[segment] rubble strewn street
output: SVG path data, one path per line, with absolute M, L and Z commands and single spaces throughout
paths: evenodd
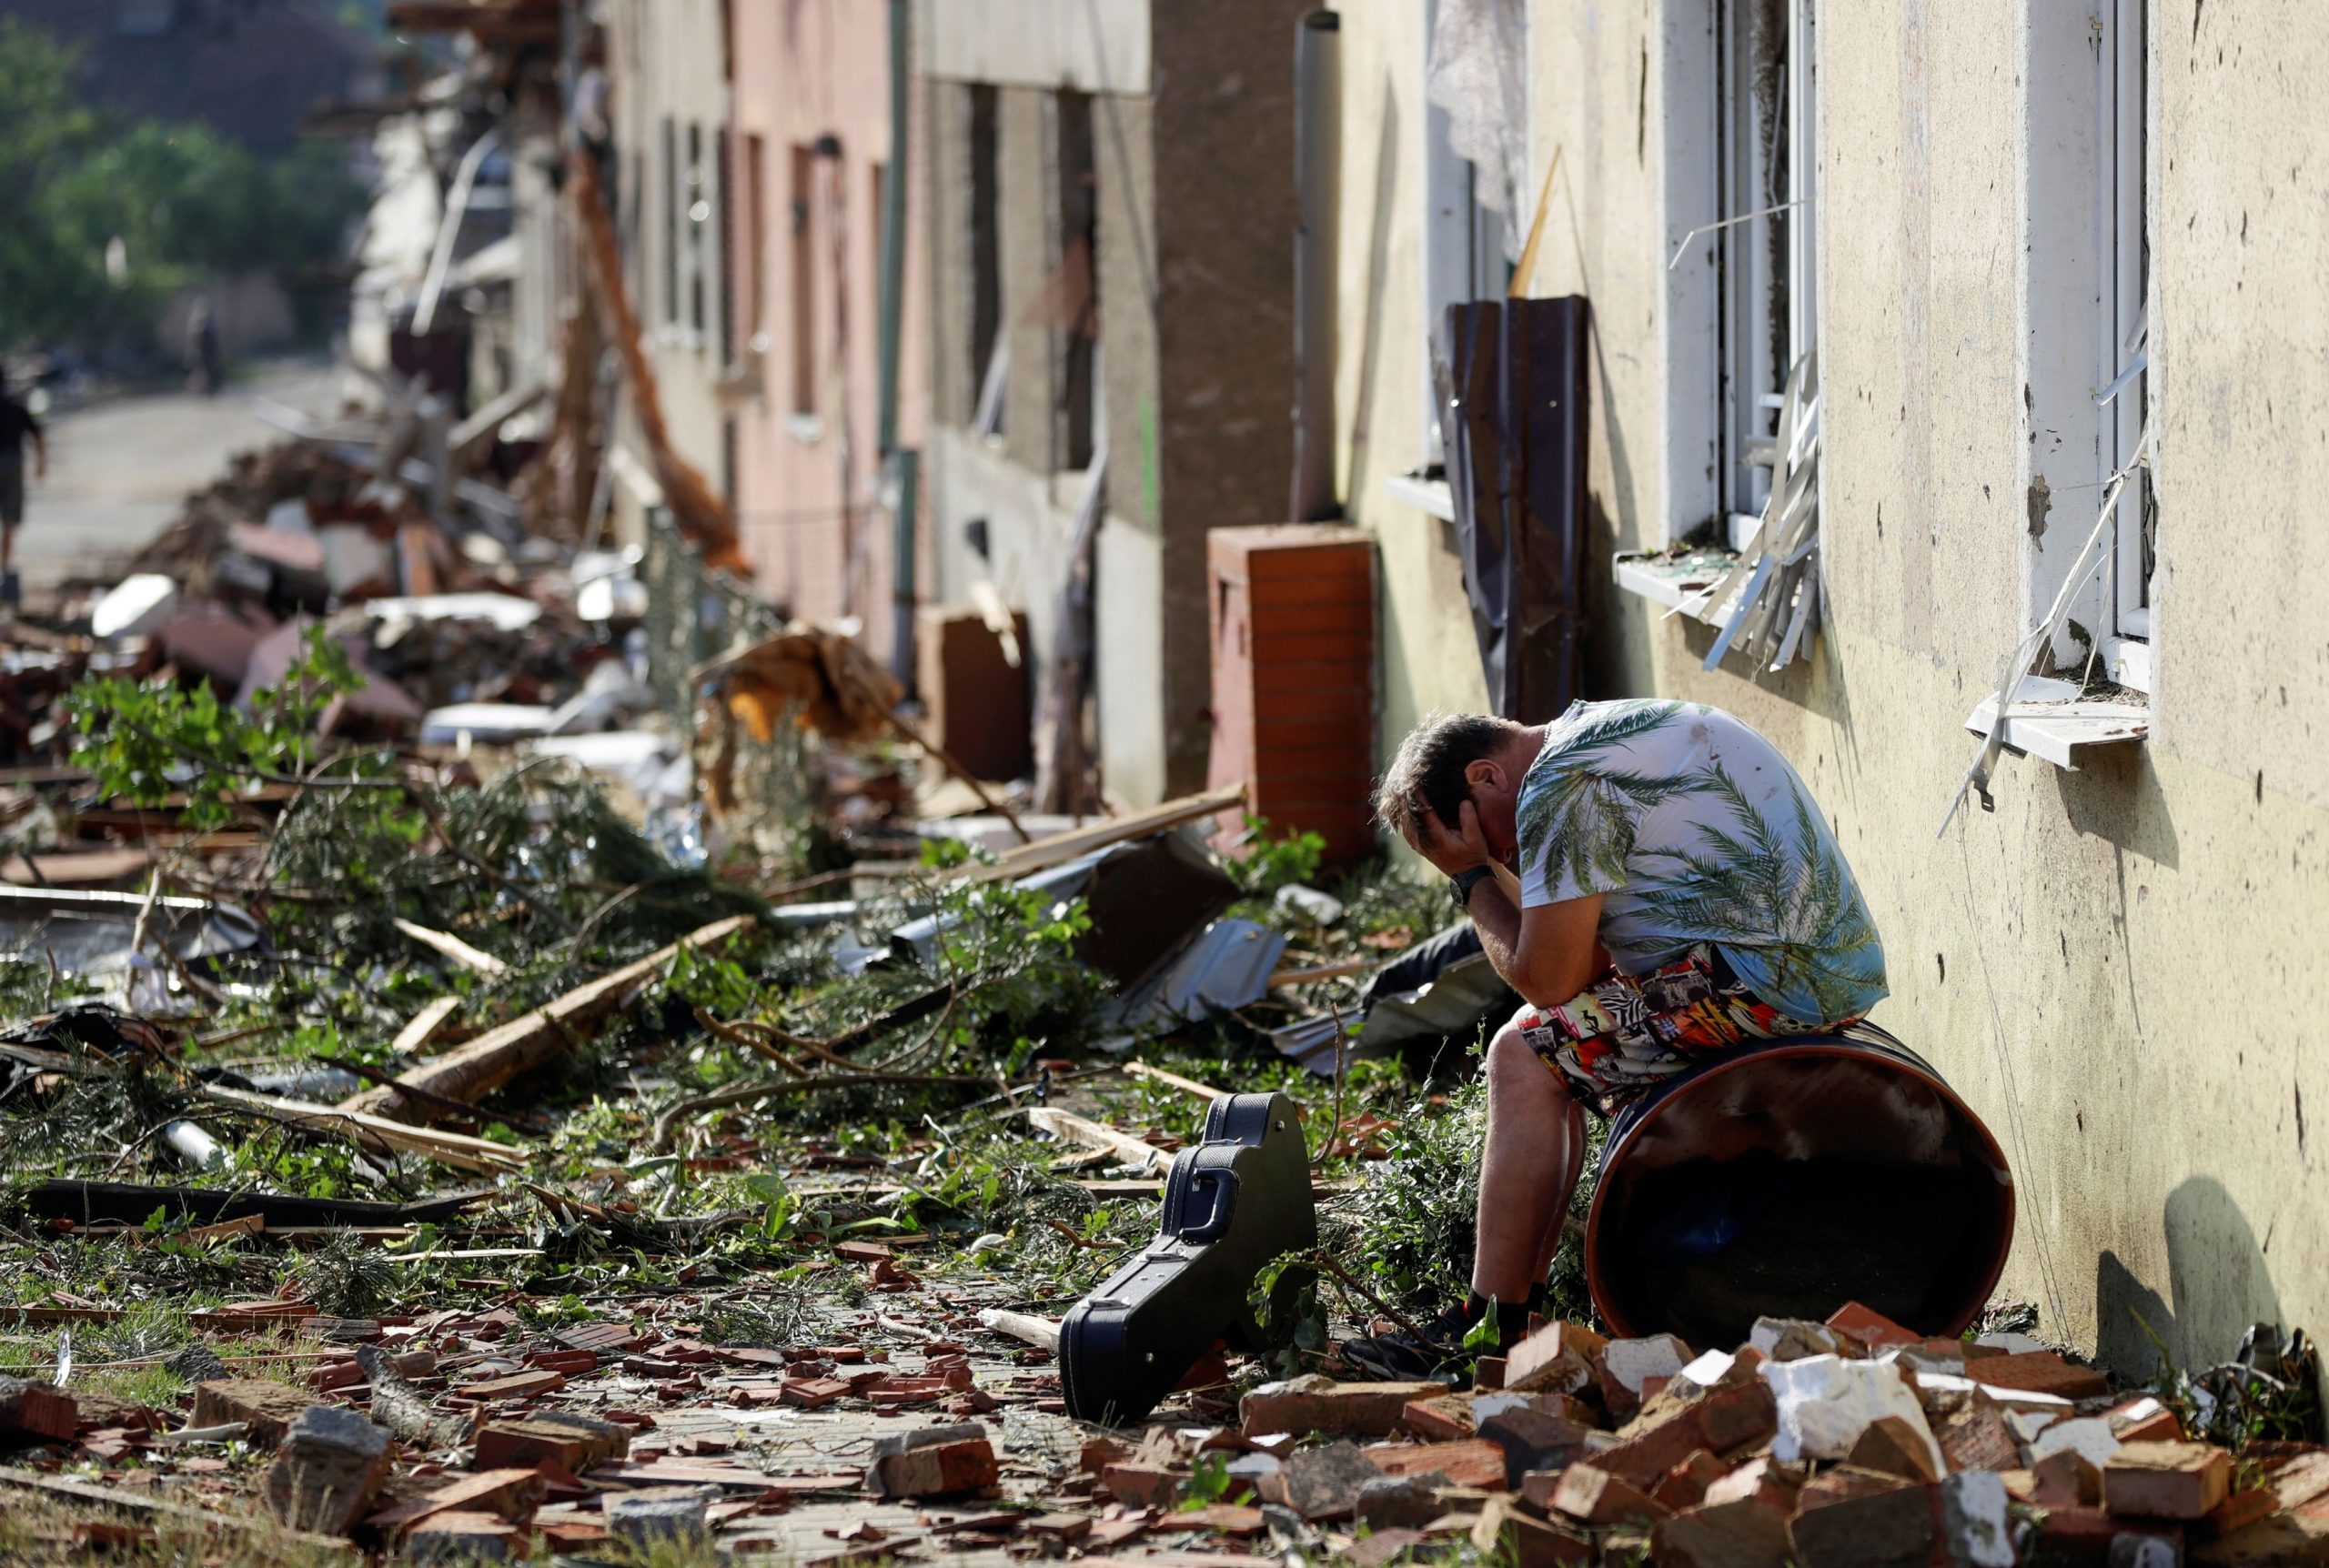
M 921 815 L 917 799 L 983 802 L 878 718 L 895 697 L 815 628 L 704 668 L 687 714 L 659 709 L 623 594 L 580 601 L 630 567 L 439 532 L 320 442 L 288 440 L 241 458 L 112 584 L 15 622 L 11 658 L 78 678 L 20 692 L 19 753 L 4 797 L 11 846 L 1 1136 L 13 1181 L 1 1422 L 8 1551 L 23 1558 L 196 1549 L 236 1562 L 387 1559 L 798 1562 L 1440 1560 L 1710 1563 L 2097 1561 L 2173 1548 L 2195 1563 L 2308 1562 L 2329 1551 L 2329 1483 L 2304 1347 L 2253 1346 L 2247 1369 L 2128 1388 L 2011 1330 L 1933 1340 L 1855 1303 L 1821 1322 L 1763 1321 L 1741 1346 L 1603 1338 L 1569 1251 L 1559 1321 L 1464 1354 L 1450 1382 L 1357 1382 L 1336 1342 L 1429 1302 L 1456 1265 L 1471 1119 L 1460 1039 L 1487 1002 L 1370 1049 L 1366 976 L 1429 930 L 1435 897 L 1374 869 L 1320 875 L 1316 841 L 1218 829 L 1226 795 L 1015 837 L 998 818 Z M 1227 1091 L 1280 1091 L 1298 1108 L 1321 1243 L 1274 1267 L 1261 1352 L 1215 1344 L 1144 1421 L 1106 1426 L 1070 1419 L 1059 1320 L 1155 1231 L 1166 1167 Z M 749 769 L 788 769 L 830 864 L 776 859 L 706 809 L 683 759 L 717 734 Z M 1261 957 L 1225 966 L 1231 934 Z

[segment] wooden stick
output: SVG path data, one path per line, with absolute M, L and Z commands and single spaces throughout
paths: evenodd
M 391 1049 L 399 1057 L 417 1054 L 436 1036 L 459 1006 L 461 997 L 449 994 L 427 1004 L 408 1021 L 394 1039 Z
M 1113 1153 L 1145 1171 L 1171 1161 L 1170 1153 L 1146 1141 L 1057 1107 L 1039 1106 L 1027 1108 L 1025 1113 L 1031 1124 L 1046 1132 L 1084 1148 Z
M 459 965 L 489 978 L 497 978 L 506 973 L 509 967 L 502 960 L 476 948 L 452 934 L 426 927 L 398 917 L 392 922 L 400 932 Z
M 565 1052 L 576 1030 L 612 1010 L 633 989 L 654 976 L 681 951 L 702 950 L 752 928 L 753 916 L 741 915 L 711 923 L 647 957 L 590 982 L 400 1075 L 397 1081 L 446 1100 L 471 1104 L 492 1090 Z M 338 1110 L 391 1116 L 399 1121 L 420 1119 L 427 1107 L 400 1102 L 394 1090 L 384 1086 L 367 1091 L 341 1102 Z
M 1058 1322 L 1029 1314 L 993 1309 L 982 1309 L 978 1315 L 982 1325 L 992 1332 L 1019 1340 L 1056 1353 L 1060 1343 L 1061 1326 Z
M 1141 1061 L 1127 1061 L 1120 1064 L 1120 1070 L 1128 1076 L 1159 1082 L 1210 1102 L 1226 1092 L 1189 1078 Z
M 344 1553 L 355 1551 L 349 1541 L 281 1526 L 272 1516 L 256 1510 L 243 1514 L 221 1513 L 128 1490 L 11 1467 L 0 1467 L 0 1484 L 98 1503 L 127 1512 L 178 1520 L 213 1530 L 238 1533 L 260 1533 L 312 1549 Z
M 402 1123 L 366 1112 L 290 1101 L 210 1084 L 202 1090 L 205 1098 L 260 1111 L 299 1126 L 340 1136 L 362 1148 L 414 1153 L 453 1168 L 489 1175 L 523 1169 L 527 1161 L 521 1152 L 486 1140 Z
M 1314 967 L 1284 969 L 1272 973 L 1268 988 L 1274 990 L 1288 986 L 1348 976 L 1365 972 L 1376 967 L 1380 960 L 1362 958 Z
M 963 873 L 964 879 L 975 882 L 1016 879 L 1078 858 L 1114 843 L 1146 837 L 1245 803 L 1245 785 L 1237 784 L 1206 793 L 1169 801 L 1147 810 L 1102 821 L 1023 845 L 1003 855 L 992 865 L 973 867 Z

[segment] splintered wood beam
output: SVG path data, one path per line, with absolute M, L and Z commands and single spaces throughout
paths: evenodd
M 632 990 L 654 978 L 679 952 L 711 948 L 753 927 L 753 917 L 741 914 L 705 925 L 660 950 L 579 988 L 399 1075 L 395 1082 L 439 1099 L 471 1104 L 494 1089 L 567 1051 L 577 1031 L 616 1008 Z M 341 1102 L 338 1109 L 409 1121 L 427 1120 L 432 1108 L 398 1094 L 393 1085 L 369 1089 Z

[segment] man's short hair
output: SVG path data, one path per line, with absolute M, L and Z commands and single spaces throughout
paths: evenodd
M 1427 810 L 1450 829 L 1459 827 L 1461 808 L 1472 791 L 1465 772 L 1470 763 L 1498 753 L 1523 727 L 1504 719 L 1477 714 L 1433 714 L 1406 737 L 1377 786 L 1374 804 L 1378 821 L 1393 831 L 1421 830 L 1423 813 Z

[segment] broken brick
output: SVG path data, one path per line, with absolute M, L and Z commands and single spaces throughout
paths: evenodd
M 1727 1472 L 1721 1462 L 1704 1450 L 1696 1450 L 1663 1475 L 1648 1494 L 1671 1513 L 1696 1506 L 1703 1501 L 1707 1487 Z
M 481 1470 L 533 1465 L 545 1459 L 555 1459 L 563 1468 L 579 1473 L 602 1462 L 626 1457 L 630 1444 L 627 1432 L 621 1426 L 578 1412 L 543 1411 L 517 1419 L 497 1421 L 485 1426 L 476 1437 L 475 1462 Z
M 1385 1437 L 1397 1430 L 1408 1403 L 1446 1393 L 1445 1386 L 1436 1382 L 1337 1382 L 1320 1376 L 1307 1376 L 1263 1385 L 1245 1394 L 1239 1403 L 1241 1431 L 1247 1439 L 1283 1432 L 1361 1437 Z
M 47 1383 L 12 1377 L 0 1377 L 0 1432 L 19 1439 L 48 1439 L 69 1442 L 76 1436 L 82 1422 L 75 1398 Z
M 2054 1395 L 2072 1401 L 2109 1393 L 2108 1379 L 2097 1369 L 2075 1366 L 2052 1352 L 2038 1351 L 1984 1358 L 1971 1373 L 1978 1382 L 1990 1387 Z
M 227 1379 L 197 1383 L 189 1425 L 205 1427 L 241 1422 L 247 1427 L 247 1440 L 257 1448 L 275 1448 L 297 1417 L 316 1402 L 309 1392 L 267 1379 Z
M 996 1485 L 999 1472 L 990 1442 L 983 1436 L 923 1445 L 877 1458 L 869 1476 L 873 1491 L 885 1497 L 934 1497 L 981 1490 Z
M 1507 1499 L 1491 1498 L 1472 1523 L 1469 1536 L 1476 1549 L 1520 1568 L 1555 1568 L 1558 1565 L 1587 1564 L 1596 1561 L 1596 1548 L 1588 1539 L 1521 1513 Z
M 1790 1528 L 1798 1568 L 1860 1568 L 1877 1563 L 2011 1564 L 2015 1560 L 2003 1484 L 1994 1473 L 1978 1473 L 1953 1476 L 1936 1483 L 1903 1486 L 1837 1502 L 1796 1514 Z
M 458 1392 L 468 1397 L 489 1400 L 529 1397 L 558 1391 L 566 1386 L 567 1380 L 562 1373 L 544 1370 L 531 1370 L 507 1376 L 485 1379 L 461 1385 Z
M 1846 1457 L 1847 1462 L 1875 1472 L 1897 1475 L 1914 1483 L 1933 1483 L 1941 1479 L 1944 1470 L 1929 1434 L 1914 1430 L 1900 1416 L 1884 1416 L 1870 1423 L 1855 1441 Z
M 1400 1425 L 1405 1432 L 1427 1441 L 1453 1441 L 1472 1437 L 1477 1430 L 1468 1402 L 1445 1393 L 1432 1397 L 1411 1401 L 1403 1409 Z
M 1507 1483 L 1506 1458 L 1503 1447 L 1488 1438 L 1365 1450 L 1368 1460 L 1385 1474 L 1393 1476 L 1419 1475 L 1437 1472 L 1445 1475 L 1449 1485 L 1501 1490 Z
M 276 1517 L 295 1529 L 344 1536 L 368 1511 L 390 1468 L 389 1433 L 359 1413 L 343 1407 L 311 1404 L 287 1427 L 264 1482 L 264 1498 Z
M 2230 1495 L 2231 1455 L 2212 1444 L 2187 1442 L 2143 1442 L 2123 1444 L 2103 1467 L 2103 1502 L 2113 1516 L 2188 1520 L 2203 1519 Z
M 2032 1468 L 2032 1499 L 2038 1506 L 2047 1508 L 2072 1507 L 2098 1508 L 2102 1500 L 2102 1470 L 2074 1449 L 2064 1449 L 2038 1459 Z
M 1933 1434 L 1950 1468 L 1954 1471 L 1991 1470 L 2002 1472 L 2020 1463 L 2020 1449 L 2001 1412 L 1994 1406 L 1978 1400 L 1966 1404 L 1942 1422 Z
M 1860 1354 L 1871 1356 L 1888 1346 L 1914 1343 L 1924 1336 L 1855 1301 L 1839 1309 L 1826 1320 L 1825 1326 L 1835 1331 L 1860 1349 Z
M 1315 1523 L 1346 1518 L 1353 1513 L 1361 1489 L 1384 1473 L 1358 1445 L 1346 1440 L 1297 1452 L 1285 1459 L 1277 1479 L 1285 1503 L 1303 1518 Z
M 1669 1510 L 1614 1475 L 1586 1465 L 1573 1464 L 1562 1473 L 1549 1497 L 1549 1509 L 1598 1528 L 1629 1522 L 1652 1524 L 1668 1516 Z
M 1650 1487 L 1694 1451 L 1702 1449 L 1720 1458 L 1771 1436 L 1777 1428 L 1776 1404 L 1770 1389 L 1759 1381 L 1715 1392 L 1680 1407 L 1658 1424 L 1591 1456 L 1589 1462 L 1639 1488 Z
M 1792 1556 L 1787 1515 L 1759 1500 L 1747 1500 L 1689 1509 L 1658 1523 L 1651 1534 L 1652 1560 L 1660 1568 L 1785 1568 Z
M 1609 1342 L 1578 1324 L 1558 1321 L 1525 1337 L 1507 1350 L 1502 1387 L 1512 1392 L 1548 1391 L 1573 1394 L 1595 1383 L 1601 1356 Z
M 1502 1412 L 1481 1424 L 1480 1437 L 1496 1444 L 1505 1456 L 1505 1487 L 1517 1489 L 1523 1476 L 1532 1472 L 1560 1471 L 1608 1441 L 1606 1435 L 1527 1406 Z

